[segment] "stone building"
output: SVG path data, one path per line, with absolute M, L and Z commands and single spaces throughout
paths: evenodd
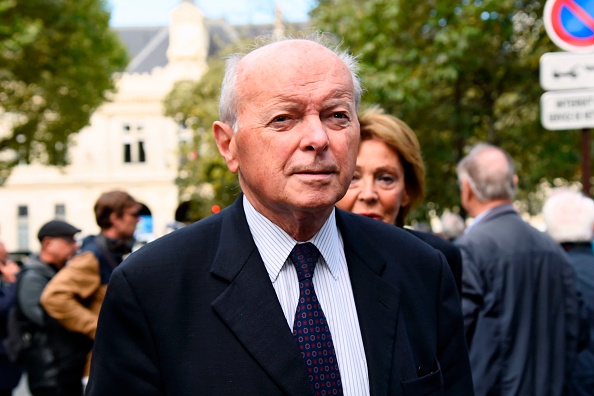
M 74 135 L 69 149 L 70 165 L 61 168 L 30 164 L 18 165 L 0 191 L 0 237 L 11 250 L 36 251 L 40 248 L 35 235 L 42 224 L 54 218 L 64 219 L 82 229 L 82 235 L 95 234 L 99 229 L 94 220 L 93 204 L 102 192 L 114 189 L 124 189 L 144 205 L 143 215 L 137 231 L 141 239 L 148 240 L 166 233 L 168 223 L 174 222 L 176 211 L 180 204 L 175 180 L 178 168 L 178 144 L 184 132 L 172 119 L 163 115 L 163 99 L 177 80 L 199 80 L 207 69 L 207 58 L 229 43 L 242 37 L 271 33 L 281 26 L 278 16 L 276 25 L 238 26 L 229 24 L 223 20 L 207 20 L 192 0 L 183 0 L 170 12 L 170 26 L 121 28 L 115 29 L 128 49 L 131 60 L 125 72 L 115 75 L 117 90 L 112 101 L 105 103 L 92 115 L 89 126 Z

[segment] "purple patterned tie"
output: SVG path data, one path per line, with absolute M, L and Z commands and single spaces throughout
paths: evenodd
M 298 345 L 307 367 L 309 377 L 316 395 L 343 395 L 339 368 L 329 327 L 314 289 L 312 278 L 320 253 L 312 243 L 304 243 L 295 245 L 289 257 L 296 268 L 299 281 L 300 292 L 298 305 L 296 310 L 293 328 L 293 335 Z

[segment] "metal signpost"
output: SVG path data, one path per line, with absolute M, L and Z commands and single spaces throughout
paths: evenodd
M 594 0 L 547 0 L 543 16 L 547 34 L 556 45 L 567 52 L 546 53 L 540 58 L 540 83 L 543 89 L 554 91 L 543 94 L 541 98 L 541 121 L 544 128 L 548 130 L 582 129 L 582 182 L 584 194 L 590 196 L 590 128 L 594 127 Z

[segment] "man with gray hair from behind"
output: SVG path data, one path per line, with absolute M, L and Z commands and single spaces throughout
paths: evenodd
M 513 162 L 509 154 L 500 148 L 486 143 L 482 143 L 473 147 L 469 154 L 460 161 L 457 168 L 462 205 L 474 221 L 454 243 L 460 247 L 463 258 L 462 289 L 462 307 L 476 396 L 507 395 L 559 396 L 564 394 L 567 376 L 575 359 L 577 348 L 578 318 L 578 299 L 575 287 L 573 269 L 566 255 L 557 243 L 522 220 L 512 204 L 517 188 L 518 180 Z
M 583 309 L 589 330 L 589 343 L 579 354 L 573 370 L 569 386 L 572 395 L 577 396 L 592 395 L 594 388 L 594 254 L 591 243 L 593 235 L 594 219 L 594 201 L 579 192 L 567 189 L 556 189 L 547 200 L 543 208 L 543 216 L 548 234 L 561 245 L 568 254 L 575 271 L 577 288 L 582 295 L 584 303 Z

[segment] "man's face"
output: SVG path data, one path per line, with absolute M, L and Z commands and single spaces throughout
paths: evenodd
M 4 244 L 2 243 L 0 243 L 0 264 L 4 265 L 5 263 L 8 259 L 8 252 Z
M 4 279 L 9 282 L 16 282 L 16 274 L 20 271 L 20 267 L 13 261 L 9 258 L 7 249 L 4 244 L 0 242 L 0 276 Z
M 350 183 L 354 171 L 359 139 L 359 124 L 357 119 L 352 77 L 348 69 L 335 54 L 320 45 L 306 41 L 275 43 L 255 51 L 244 58 L 239 65 L 237 90 L 240 104 L 238 129 L 230 144 L 231 159 L 226 158 L 231 172 L 239 171 L 242 190 L 258 210 L 265 215 L 302 212 L 314 213 L 330 209 L 345 193 Z
M 8 250 L 7 250 L 5 245 L 1 242 L 0 243 L 0 265 L 3 266 L 10 261 L 8 257 Z
M 130 239 L 134 236 L 136 226 L 139 221 L 139 217 L 140 205 L 134 205 L 124 209 L 123 213 L 120 217 L 115 214 L 111 218 L 113 227 L 116 231 L 118 238 L 123 240 Z
M 46 252 L 50 254 L 53 259 L 52 264 L 55 264 L 61 267 L 74 255 L 78 247 L 78 245 L 74 237 L 69 237 L 65 236 L 63 237 L 46 237 L 42 244 L 43 248 Z

